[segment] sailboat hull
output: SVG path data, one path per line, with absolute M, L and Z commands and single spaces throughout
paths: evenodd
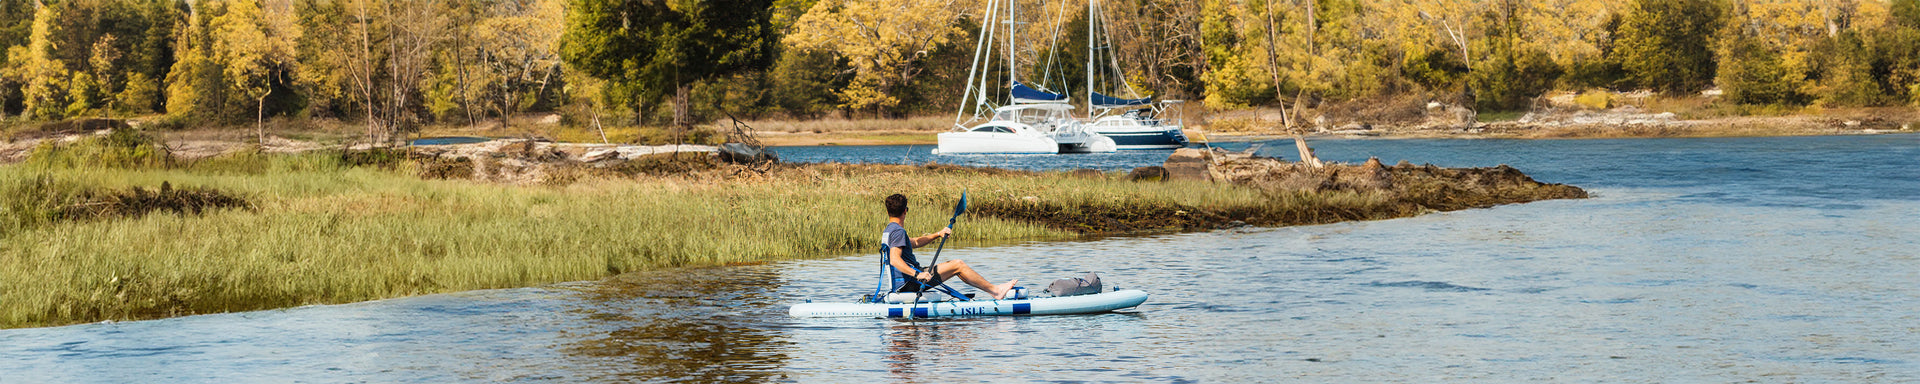
M 946 155 L 976 154 L 1058 154 L 1061 146 L 1051 138 L 1039 136 L 997 132 L 970 132 L 946 132 L 937 135 L 937 154 Z
M 1156 128 L 1096 130 L 1095 133 L 1112 139 L 1119 150 L 1136 150 L 1175 149 L 1184 147 L 1186 142 L 1182 133 L 1176 128 Z

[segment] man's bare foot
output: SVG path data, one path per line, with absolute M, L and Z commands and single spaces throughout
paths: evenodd
M 1011 292 L 1013 287 L 1020 280 L 1016 279 L 1003 284 L 993 286 L 993 290 L 991 293 L 992 297 L 996 300 L 1004 299 L 1007 294 Z

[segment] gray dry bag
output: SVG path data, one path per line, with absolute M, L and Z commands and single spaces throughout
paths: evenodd
M 1099 278 L 1094 272 L 1087 272 L 1084 277 L 1078 278 L 1068 278 L 1055 280 L 1044 292 L 1054 297 L 1061 297 L 1100 293 L 1103 289 Z

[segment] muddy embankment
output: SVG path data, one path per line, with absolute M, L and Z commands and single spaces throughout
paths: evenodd
M 985 201 L 972 211 L 980 215 L 1037 223 L 1094 236 L 1181 231 L 1196 231 L 1248 226 L 1277 226 L 1322 224 L 1355 220 L 1371 220 L 1413 216 L 1430 212 L 1470 209 L 1554 199 L 1581 199 L 1589 195 L 1575 186 L 1540 182 L 1507 165 L 1484 168 L 1448 168 L 1404 163 L 1387 167 L 1374 158 L 1362 164 L 1330 163 L 1318 166 L 1243 153 L 1183 149 L 1172 155 L 1164 166 L 1138 168 L 1125 177 L 1138 182 L 1209 182 L 1225 188 L 1250 188 L 1268 197 L 1262 204 L 1200 205 L 1150 202 L 1107 204 L 1083 202 L 1072 206 L 1036 200 Z
M 710 147 L 682 148 L 583 145 L 504 141 L 461 146 L 415 148 L 411 157 L 421 162 L 422 177 L 468 179 L 516 184 L 564 184 L 587 176 L 687 176 L 721 182 L 742 178 L 769 180 L 820 171 L 843 172 L 850 166 L 871 173 L 963 173 L 994 177 L 1009 176 L 1052 178 L 1063 184 L 1095 179 L 1122 179 L 1138 183 L 1208 183 L 1224 189 L 1249 189 L 1266 196 L 1261 202 L 1195 203 L 1155 200 L 1059 199 L 1047 196 L 987 197 L 974 201 L 969 214 L 1037 224 L 1092 236 L 1211 230 L 1241 226 L 1286 226 L 1407 217 L 1435 211 L 1451 211 L 1544 200 L 1587 198 L 1586 191 L 1574 186 L 1539 182 L 1513 167 L 1451 168 L 1404 163 L 1388 166 L 1374 159 L 1362 164 L 1329 163 L 1318 166 L 1243 153 L 1189 149 L 1178 150 L 1162 166 L 1144 167 L 1122 175 L 1088 170 L 1061 172 L 1034 172 L 946 165 L 902 166 L 829 164 L 775 164 L 723 161 L 727 152 Z

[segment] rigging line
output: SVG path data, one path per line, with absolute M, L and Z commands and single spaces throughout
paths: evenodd
M 1051 71 L 1056 63 L 1055 57 L 1058 50 L 1058 42 L 1060 34 L 1060 28 L 1063 23 L 1064 14 L 1067 2 L 1062 1 L 1059 8 L 1056 13 L 1056 21 L 1052 35 L 1048 53 L 1047 64 L 1044 68 L 1041 84 L 1041 89 L 1046 90 L 1045 85 L 1051 81 Z M 1066 88 L 1064 79 L 1062 88 Z
M 1140 98 L 1140 93 L 1133 89 L 1124 74 L 1124 70 L 1119 64 L 1117 52 L 1111 40 L 1111 33 L 1103 34 L 1103 40 L 1107 46 L 1115 74 L 1120 84 L 1125 87 L 1131 98 Z M 1102 23 L 1110 27 L 1110 23 L 1105 17 L 1103 12 L 1101 16 Z
M 1002 20 L 996 9 L 1001 4 L 996 0 L 990 0 L 989 5 L 987 21 L 983 26 L 984 34 L 983 38 L 987 46 L 980 56 L 982 60 L 980 67 L 981 74 L 977 84 L 977 89 L 972 120 L 978 120 L 984 112 L 982 106 L 990 106 L 991 102 L 987 92 L 989 83 L 992 77 L 988 75 L 992 60 L 997 53 L 992 52 L 992 45 L 996 39 Z
M 981 65 L 982 57 L 982 50 L 988 38 L 986 33 L 981 33 L 977 38 L 972 64 L 970 65 L 965 89 L 959 104 L 959 108 L 956 112 L 955 125 L 959 127 L 961 115 L 968 107 L 967 102 L 973 95 L 973 85 L 977 71 Z M 991 26 L 992 10 L 997 2 L 990 0 L 983 25 L 983 29 Z M 984 89 L 982 89 L 982 94 L 984 94 Z

